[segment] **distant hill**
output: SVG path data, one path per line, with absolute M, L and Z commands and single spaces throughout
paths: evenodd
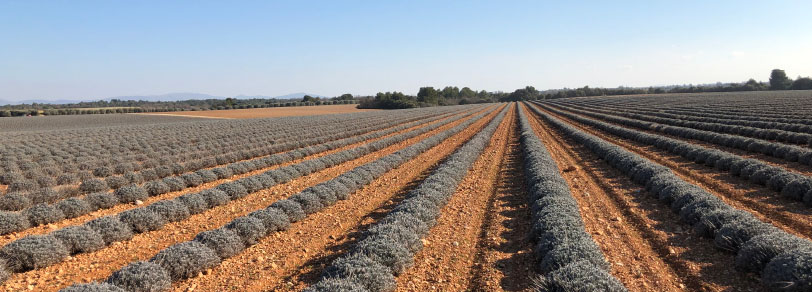
M 159 95 L 129 96 L 119 96 L 101 99 L 76 99 L 72 100 L 66 99 L 53 100 L 35 99 L 26 100 L 11 102 L 13 101 L 0 100 L 0 105 L 5 105 L 28 104 L 34 103 L 53 104 L 65 104 L 103 100 L 109 101 L 112 99 L 124 100 L 163 101 L 201 100 L 210 99 L 224 99 L 228 97 L 224 96 L 218 96 L 200 93 L 171 93 Z M 300 99 L 306 95 L 323 98 L 328 96 L 308 93 L 300 92 L 274 97 L 270 96 L 258 95 L 251 96 L 239 94 L 233 97 L 237 99 L 279 99 L 283 100 L 294 99 Z

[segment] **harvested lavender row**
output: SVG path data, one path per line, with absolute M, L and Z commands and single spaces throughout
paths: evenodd
M 111 193 L 96 193 L 80 198 L 68 198 L 53 204 L 39 204 L 31 206 L 31 201 L 20 195 L 10 194 L 0 197 L 0 204 L 24 209 L 18 212 L 10 212 L 0 211 L 0 219 L 5 219 L 6 224 L 0 224 L 0 235 L 20 231 L 35 226 L 57 222 L 66 219 L 74 218 L 98 210 L 107 209 L 122 203 L 131 203 L 137 200 L 143 200 L 150 196 L 155 196 L 170 192 L 179 191 L 187 187 L 195 187 L 202 184 L 263 168 L 284 163 L 307 156 L 335 149 L 348 145 L 383 136 L 425 123 L 429 123 L 445 118 L 445 114 L 428 119 L 415 121 L 384 130 L 358 135 L 351 135 L 347 138 L 339 139 L 322 139 L 309 141 L 315 143 L 322 142 L 322 144 L 304 147 L 291 151 L 272 155 L 250 160 L 236 162 L 209 170 L 205 169 L 175 177 L 169 177 L 148 182 L 140 186 L 132 184 L 121 187 Z M 321 140 L 332 140 L 327 143 Z
M 535 291 L 628 291 L 619 281 L 609 273 L 609 266 L 600 249 L 586 230 L 580 214 L 578 205 L 574 198 L 566 181 L 560 174 L 556 163 L 531 126 L 524 112 L 519 110 L 519 120 L 521 129 L 520 140 L 525 161 L 524 166 L 533 222 L 530 238 L 535 244 L 534 252 L 536 269 L 542 275 L 536 283 Z
M 55 192 L 54 187 L 63 186 L 58 193 L 62 196 L 74 196 L 84 193 L 114 189 L 128 182 L 136 183 L 155 177 L 161 178 L 210 167 L 212 163 L 224 164 L 259 156 L 285 151 L 308 145 L 301 143 L 303 139 L 337 136 L 336 128 L 359 133 L 357 124 L 370 125 L 363 128 L 374 129 L 375 125 L 389 121 L 387 116 L 369 116 L 360 118 L 354 122 L 326 123 L 319 125 L 312 125 L 307 133 L 296 133 L 289 130 L 269 132 L 263 129 L 256 129 L 255 137 L 227 137 L 230 139 L 208 141 L 197 148 L 192 145 L 183 145 L 185 152 L 163 147 L 156 150 L 149 146 L 160 145 L 166 138 L 141 141 L 137 145 L 115 150 L 119 155 L 102 160 L 115 161 L 115 165 L 105 165 L 91 166 L 88 160 L 77 166 L 61 158 L 57 159 L 57 163 L 37 164 L 38 159 L 47 159 L 56 146 L 41 145 L 42 141 L 38 141 L 34 149 L 26 148 L 26 152 L 40 154 L 26 161 L 3 161 L 0 171 L 0 183 L 9 185 L 9 192 L 24 193 L 47 191 Z M 66 158 L 83 156 L 83 154 L 74 152 L 70 155 L 63 155 L 77 147 L 63 146 L 57 153 Z M 142 154 L 132 158 L 125 155 L 126 151 L 145 151 L 150 155 Z M 100 153 L 94 152 L 85 156 L 91 155 L 98 160 Z M 7 159 L 18 159 L 19 155 L 10 155 Z M 236 142 L 247 138 L 247 143 L 227 143 Z M 406 115 L 400 119 L 411 119 L 413 115 Z M 82 182 L 79 186 L 64 186 Z M 120 135 L 106 137 L 104 141 Z M 197 142 L 203 137 L 193 137 Z M 42 197 L 35 194 L 32 199 Z M 49 139 L 42 139 L 46 142 L 53 142 Z M 206 124 L 207 128 L 216 125 Z M 179 160 L 173 156 L 182 156 Z M 176 154 L 165 153 L 167 150 Z
M 157 230 L 169 222 L 182 221 L 190 216 L 243 197 L 247 195 L 335 165 L 343 163 L 427 132 L 466 117 L 461 116 L 415 130 L 359 146 L 355 148 L 312 159 L 293 165 L 283 167 L 252 176 L 221 184 L 214 188 L 191 194 L 187 194 L 170 200 L 161 200 L 150 205 L 122 212 L 114 216 L 108 216 L 96 219 L 79 226 L 70 226 L 52 232 L 46 235 L 30 235 L 14 241 L 0 249 L 0 258 L 11 272 L 20 272 L 45 267 L 64 260 L 68 255 L 96 251 L 115 242 L 130 239 L 134 234 Z M 487 114 L 482 112 L 452 129 L 459 129 L 463 125 L 469 125 Z M 147 195 L 142 190 L 139 196 Z M 5 270 L 1 265 L 0 270 Z
M 404 200 L 382 219 L 365 231 L 364 238 L 356 243 L 347 254 L 343 255 L 326 268 L 319 282 L 304 290 L 309 292 L 320 291 L 395 291 L 396 283 L 394 276 L 402 272 L 412 265 L 414 256 L 422 247 L 421 238 L 426 236 L 440 214 L 442 208 L 455 192 L 459 183 L 490 141 L 492 136 L 507 112 L 508 106 L 482 130 L 452 154 L 415 189 L 409 192 Z
M 632 178 L 634 182 L 644 185 L 650 193 L 664 203 L 669 205 L 674 212 L 678 213 L 682 221 L 692 226 L 697 234 L 704 237 L 713 238 L 715 246 L 724 251 L 736 254 L 734 267 L 738 270 L 760 274 L 762 278 L 762 284 L 768 289 L 774 291 L 812 291 L 812 242 L 788 233 L 770 224 L 763 222 L 748 212 L 731 207 L 718 198 L 699 187 L 682 180 L 669 169 L 588 133 L 583 132 L 531 106 L 533 111 L 567 135 L 585 146 L 615 168 Z
M 626 106 L 622 105 L 613 105 L 594 103 L 579 101 L 580 103 L 572 101 L 573 102 L 561 102 L 569 105 L 578 106 L 582 109 L 594 109 L 598 108 L 605 109 L 610 109 L 615 113 L 627 113 L 638 114 L 681 120 L 726 125 L 718 127 L 738 126 L 742 126 L 759 128 L 771 130 L 776 129 L 786 131 L 812 134 L 812 126 L 804 124 L 800 124 L 760 121 L 745 120 L 739 119 L 735 116 L 728 116 L 724 118 L 714 117 L 714 115 L 692 112 L 684 112 L 672 113 L 661 111 L 639 110 L 630 109 Z M 743 128 L 729 128 L 734 135 L 741 131 L 745 131 L 752 132 Z M 769 139 L 773 134 L 765 134 L 769 132 L 764 132 L 762 139 Z M 774 134 L 779 135 L 779 133 Z
M 797 144 L 809 144 L 812 140 L 812 135 L 807 132 L 803 133 L 778 129 L 774 124 L 762 122 L 762 127 L 754 127 L 721 119 L 701 119 L 701 121 L 696 121 L 697 118 L 692 118 L 688 116 L 658 113 L 637 113 L 625 110 L 613 109 L 594 108 L 568 103 L 569 107 L 601 113 L 615 115 L 638 120 L 647 121 L 681 127 L 685 127 L 703 130 L 733 134 L 767 140 L 774 140 L 782 142 Z M 812 127 L 805 125 L 801 128 L 807 131 L 812 131 Z
M 808 206 L 812 207 L 812 177 L 792 172 L 780 167 L 772 166 L 762 161 L 755 159 L 749 159 L 724 151 L 708 148 L 680 140 L 643 132 L 603 122 L 566 112 L 541 104 L 541 106 L 548 110 L 587 125 L 600 129 L 615 135 L 659 148 L 681 156 L 700 164 L 715 168 L 722 171 L 726 171 L 741 178 L 767 187 L 785 197 L 795 200 L 802 201 Z
M 799 162 L 806 165 L 812 165 L 812 149 L 798 146 L 772 142 L 765 140 L 744 137 L 740 136 L 682 127 L 672 126 L 614 116 L 575 109 L 570 108 L 566 108 L 568 111 L 627 126 L 654 131 L 689 139 L 694 139 L 718 145 L 749 151 L 779 158 L 792 162 Z
M 459 125 L 369 163 L 355 168 L 335 178 L 306 189 L 286 199 L 276 201 L 268 207 L 238 218 L 220 228 L 199 233 L 193 240 L 173 245 L 161 251 L 148 261 L 134 262 L 115 272 L 103 283 L 76 284 L 60 291 L 68 292 L 81 291 L 85 289 L 113 289 L 104 291 L 163 291 L 171 288 L 171 283 L 195 276 L 200 272 L 218 265 L 222 260 L 232 257 L 246 248 L 256 244 L 262 238 L 274 232 L 286 229 L 293 223 L 349 197 L 355 191 L 362 188 L 385 173 L 437 145 L 468 127 L 483 117 L 484 113 Z
M 14 188 L 24 188 L 25 182 L 12 182 L 10 188 L 11 192 L 0 198 L 0 210 L 19 211 L 42 203 L 53 203 L 59 200 L 72 199 L 83 194 L 103 192 L 110 189 L 116 190 L 122 187 L 134 184 L 141 184 L 141 187 L 150 187 L 156 190 L 167 189 L 160 186 L 168 180 L 181 179 L 188 186 L 194 186 L 200 183 L 202 178 L 212 177 L 212 171 L 216 174 L 227 173 L 223 168 L 228 168 L 233 164 L 243 162 L 249 159 L 256 162 L 272 154 L 336 140 L 377 131 L 403 122 L 399 120 L 389 122 L 371 123 L 374 125 L 360 128 L 354 124 L 347 125 L 327 132 L 317 129 L 299 139 L 261 147 L 255 151 L 243 151 L 239 154 L 221 155 L 186 162 L 160 166 L 135 172 L 128 172 L 122 176 L 108 176 L 104 178 L 91 178 L 84 181 L 76 188 L 67 188 L 65 192 L 58 192 L 50 188 L 44 188 L 31 193 L 16 192 Z M 407 124 L 433 114 L 428 114 L 406 119 Z M 205 169 L 211 167 L 217 167 L 211 170 Z

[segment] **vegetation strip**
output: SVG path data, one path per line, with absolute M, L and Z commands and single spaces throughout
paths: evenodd
M 619 124 L 632 127 L 659 132 L 684 138 L 694 139 L 710 143 L 775 157 L 791 162 L 799 162 L 806 165 L 812 165 L 812 149 L 798 146 L 739 136 L 683 127 L 665 125 L 656 123 L 636 120 L 611 115 L 592 112 L 559 106 L 556 106 L 568 111 Z
M 768 289 L 775 291 L 807 291 L 812 288 L 812 247 L 812 242 L 787 233 L 769 224 L 762 222 L 749 213 L 731 207 L 703 189 L 682 180 L 667 168 L 643 158 L 618 146 L 605 141 L 593 135 L 585 133 L 535 108 L 530 107 L 540 116 L 577 141 L 583 144 L 614 167 L 628 175 L 637 183 L 643 185 L 663 202 L 670 205 L 672 210 L 678 213 L 684 222 L 693 226 L 695 232 L 700 236 L 713 238 L 715 244 L 719 249 L 736 254 L 736 269 L 747 272 L 753 272 L 761 275 L 763 285 Z
M 445 124 L 439 123 L 433 125 L 370 143 L 348 150 L 305 161 L 301 163 L 284 167 L 234 181 L 221 184 L 215 188 L 196 193 L 184 195 L 171 200 L 162 200 L 147 206 L 126 211 L 114 216 L 102 217 L 78 226 L 71 226 L 63 228 L 46 235 L 32 235 L 13 241 L 0 249 L 0 258 L 4 258 L 9 271 L 20 272 L 45 267 L 61 261 L 71 254 L 90 252 L 98 250 L 115 242 L 129 239 L 135 234 L 159 229 L 167 223 L 183 220 L 190 216 L 258 191 L 322 169 L 348 161 L 406 139 L 428 132 Z M 482 117 L 486 113 L 480 113 L 472 121 Z
M 620 282 L 608 272 L 609 266 L 600 249 L 586 230 L 580 214 L 578 205 L 571 193 L 566 181 L 560 174 L 556 163 L 544 145 L 531 127 L 524 111 L 519 111 L 519 120 L 521 128 L 520 140 L 525 160 L 524 169 L 532 212 L 532 227 L 530 237 L 536 243 L 535 252 L 537 270 L 543 275 L 537 282 L 536 291 L 587 291 L 591 290 L 612 291 L 628 291 Z
M 356 243 L 350 252 L 334 261 L 332 265 L 325 269 L 322 279 L 304 291 L 394 291 L 396 283 L 394 277 L 412 264 L 414 254 L 422 248 L 421 238 L 428 234 L 430 227 L 434 225 L 441 209 L 448 201 L 467 171 L 490 141 L 493 134 L 508 111 L 506 106 L 487 126 L 451 155 L 429 176 L 386 216 L 367 230 L 364 239 Z
M 178 191 L 220 179 L 226 179 L 234 175 L 240 175 L 248 172 L 281 164 L 312 155 L 332 150 L 348 145 L 380 137 L 419 125 L 429 123 L 446 118 L 446 114 L 427 119 L 415 121 L 392 127 L 389 123 L 384 124 L 384 129 L 318 144 L 255 159 L 236 162 L 209 170 L 202 170 L 181 176 L 166 178 L 148 182 L 141 186 L 135 185 L 127 185 L 111 193 L 96 193 L 80 198 L 68 198 L 54 204 L 40 204 L 26 208 L 18 212 L 0 212 L 0 219 L 6 219 L 8 223 L 0 226 L 0 234 L 6 234 L 23 230 L 40 225 L 58 222 L 64 219 L 71 219 L 92 212 L 113 207 L 119 204 L 130 203 L 144 200 L 148 197 L 158 196 L 166 193 Z M 13 201 L 20 201 L 13 198 L 14 193 L 0 198 L 0 205 Z
M 301 220 L 307 216 L 348 197 L 351 193 L 367 184 L 384 173 L 461 131 L 486 114 L 482 113 L 450 129 L 382 158 L 358 167 L 335 178 L 309 188 L 286 199 L 275 202 L 268 207 L 238 218 L 218 229 L 202 232 L 192 241 L 176 244 L 160 252 L 149 261 L 132 263 L 111 275 L 106 282 L 128 290 L 139 289 L 150 291 L 162 291 L 168 289 L 172 282 L 195 276 L 200 272 L 216 265 L 223 259 L 233 256 L 249 246 L 256 244 L 259 239 L 273 232 L 285 229 L 293 222 Z M 67 291 L 105 286 L 109 284 L 90 283 L 75 285 L 62 290 Z
M 724 119 L 700 118 L 696 118 L 689 116 L 660 113 L 652 113 L 619 109 L 615 108 L 611 109 L 607 109 L 584 106 L 572 103 L 565 103 L 570 107 L 600 113 L 614 115 L 637 120 L 653 122 L 668 125 L 737 135 L 744 136 L 766 140 L 772 140 L 789 143 L 807 145 L 812 141 L 812 135 L 808 133 L 812 131 L 812 127 L 796 125 L 788 125 L 794 128 L 802 130 L 802 132 L 777 129 L 782 126 L 775 124 L 759 123 L 760 127 L 754 127 L 747 125 L 753 122 L 737 122 Z
M 804 202 L 807 206 L 812 207 L 812 177 L 792 172 L 780 167 L 770 165 L 762 161 L 754 159 L 749 159 L 724 151 L 708 148 L 679 140 L 626 128 L 587 118 L 570 113 L 561 111 L 541 104 L 545 109 L 582 123 L 602 130 L 617 136 L 662 149 L 686 158 L 699 164 L 703 164 L 721 171 L 726 171 L 734 175 L 758 184 L 763 185 L 787 198 Z

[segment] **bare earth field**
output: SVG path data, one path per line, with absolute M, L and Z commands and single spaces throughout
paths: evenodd
M 375 111 L 377 109 L 357 109 L 355 104 L 347 104 L 345 105 L 334 105 L 312 106 L 264 108 L 225 110 L 199 111 L 189 111 L 165 113 L 139 113 L 136 115 L 150 115 L 173 116 L 208 118 L 235 119 L 256 118 L 269 118 L 278 117 L 301 116 L 336 114 Z

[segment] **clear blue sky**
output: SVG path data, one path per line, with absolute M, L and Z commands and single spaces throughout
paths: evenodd
M 612 87 L 743 81 L 749 78 L 766 81 L 772 68 L 784 68 L 791 77 L 812 75 L 812 1 L 283 1 L 0 1 L 0 99 L 11 101 L 27 99 L 89 99 L 128 95 L 148 95 L 175 92 L 194 92 L 218 95 L 280 95 L 299 91 L 334 96 L 342 93 L 367 94 L 395 90 L 414 94 L 420 86 L 464 85 L 476 89 L 511 91 L 529 84 L 540 89 L 588 86 Z

